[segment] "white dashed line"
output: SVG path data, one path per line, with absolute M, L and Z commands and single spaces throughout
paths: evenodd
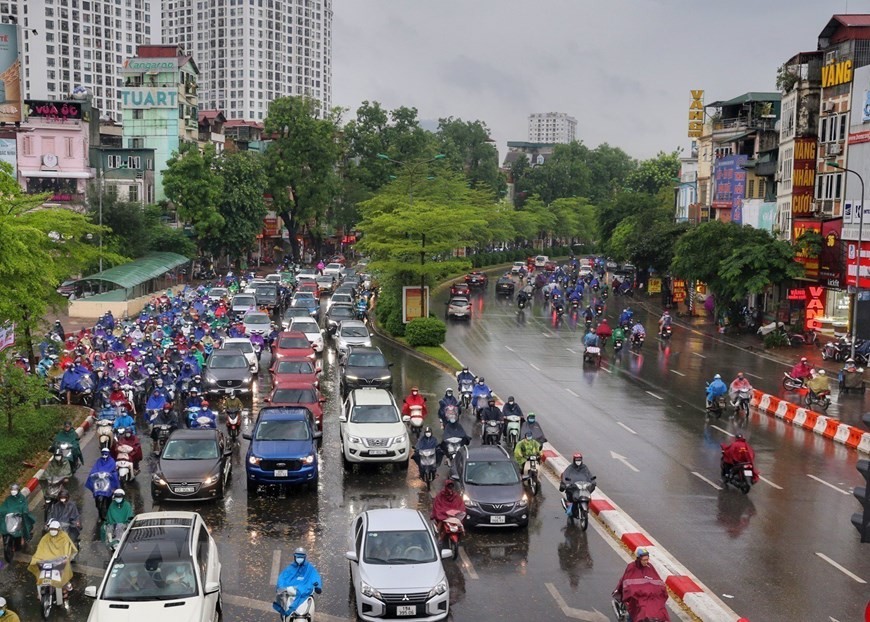
M 616 423 L 621 427 L 628 431 L 629 432 L 634 435 L 637 435 L 637 432 L 636 432 L 632 429 L 626 425 L 621 422 L 617 421 Z
M 722 490 L 722 487 L 717 484 L 696 471 L 692 471 L 691 473 L 717 490 Z
M 848 576 L 857 582 L 861 584 L 866 584 L 866 581 L 861 578 L 827 556 L 819 552 L 814 553 L 822 559 Z
M 784 489 L 780 486 L 774 483 L 763 476 L 759 476 L 759 479 L 778 490 L 782 490 Z
M 577 352 L 570 348 L 566 348 L 568 347 L 564 348 L 571 353 L 573 354 L 577 354 Z
M 566 388 L 566 391 L 570 394 L 575 397 L 580 397 L 579 394 L 578 394 L 571 389 L 570 388 Z
M 686 377 L 684 376 L 687 375 L 679 371 L 672 369 L 671 368 L 670 372 L 678 375 L 682 377 Z
M 282 553 L 280 549 L 273 550 L 272 566 L 271 567 L 270 581 L 270 585 L 273 585 L 277 583 L 278 578 L 281 568 L 280 566 L 281 562 L 281 557 Z
M 715 425 L 713 425 L 709 426 L 729 436 L 735 436 L 734 434 L 720 427 Z
M 649 391 L 645 391 L 646 393 L 655 398 L 661 400 L 665 399 L 664 398 L 656 394 Z
M 753 378 L 759 379 L 763 379 L 763 377 L 747 372 L 742 372 L 745 374 L 743 375 L 749 376 Z
M 476 580 L 480 578 L 473 566 L 470 559 L 463 548 L 459 548 L 459 557 L 462 563 L 467 571 L 470 578 Z
M 515 352 L 515 350 L 509 346 L 507 345 L 503 346 L 509 351 L 511 352 Z
M 534 369 L 538 371 L 542 371 L 540 368 L 533 363 L 529 363 L 530 366 Z
M 692 353 L 692 354 L 701 358 L 707 358 L 705 355 L 695 352 Z
M 850 492 L 844 490 L 817 477 L 811 474 L 807 474 L 808 477 L 840 493 L 849 496 Z

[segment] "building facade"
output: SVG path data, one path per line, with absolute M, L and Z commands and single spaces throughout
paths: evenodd
M 136 57 L 128 60 L 125 66 L 124 88 L 120 92 L 123 120 L 123 139 L 122 146 L 128 149 L 140 149 L 145 148 L 154 150 L 154 197 L 145 197 L 148 203 L 165 200 L 162 177 L 168 161 L 183 142 L 199 142 L 197 83 L 198 67 L 192 58 L 184 54 L 180 47 L 172 45 L 149 45 L 139 47 Z
M 698 158 L 694 157 L 680 158 L 681 165 L 680 170 L 679 184 L 675 190 L 675 222 L 688 222 L 696 224 L 700 221 L 700 214 L 698 208 Z
M 528 116 L 528 142 L 533 143 L 558 144 L 566 144 L 575 141 L 577 120 L 565 113 L 550 112 L 546 113 L 533 113 Z
M 111 119 L 120 120 L 119 93 L 122 87 L 122 62 L 134 54 L 137 45 L 149 43 L 152 38 L 152 15 L 159 10 L 159 0 L 127 0 L 122 4 L 115 0 L 9 0 L 0 3 L 0 22 L 22 24 L 23 38 L 22 50 L 24 98 L 36 100 L 62 100 L 68 97 L 76 87 L 85 87 L 93 96 L 92 105 Z
M 194 57 L 201 71 L 200 84 L 200 101 L 203 108 L 223 111 L 227 119 L 262 121 L 267 114 L 269 101 L 285 96 L 306 96 L 316 100 L 321 115 L 325 115 L 332 106 L 332 0 L 269 0 L 258 2 L 207 3 L 200 0 L 163 0 L 163 42 L 180 45 Z
M 140 203 L 143 207 L 150 202 L 149 197 L 154 197 L 154 149 L 131 149 L 122 147 L 98 146 L 90 150 L 91 165 L 95 171 L 95 182 L 104 189 L 113 187 L 121 201 Z

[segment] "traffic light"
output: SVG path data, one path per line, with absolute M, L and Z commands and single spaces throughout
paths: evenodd
M 862 505 L 864 511 L 855 513 L 851 516 L 851 522 L 858 529 L 862 543 L 870 543 L 870 460 L 862 459 L 857 462 L 856 468 L 863 477 L 867 485 L 854 488 L 853 494 L 859 501 Z M 870 426 L 870 412 L 863 415 L 862 419 L 865 425 Z

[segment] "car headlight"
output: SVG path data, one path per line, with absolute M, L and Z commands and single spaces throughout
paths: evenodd
M 346 380 L 353 380 L 355 381 L 361 379 L 357 376 L 348 374 L 345 376 Z
M 253 381 L 253 377 L 249 377 L 245 379 L 242 381 L 246 384 L 251 384 Z
M 528 504 L 528 498 L 526 494 L 524 493 L 521 498 L 518 502 L 517 505 L 520 507 L 526 507 Z
M 447 585 L 446 581 L 442 580 L 431 589 L 428 595 L 428 599 L 438 595 L 444 594 L 447 590 Z
M 205 486 L 209 486 L 217 482 L 218 478 L 216 475 L 214 475 L 207 477 L 203 482 L 204 487 Z
M 162 486 L 166 486 L 168 485 L 165 479 L 159 473 L 155 473 L 152 477 L 152 482 L 158 485 Z
M 206 383 L 209 384 L 215 384 L 217 383 L 217 379 L 213 376 L 207 374 L 205 378 Z
M 356 436 L 349 436 L 348 438 L 351 443 L 360 444 L 362 444 L 362 440 L 360 437 Z
M 373 587 L 362 581 L 361 582 L 361 591 L 364 596 L 372 598 L 382 599 L 381 593 Z
M 390 375 L 385 375 L 383 376 L 377 378 L 377 379 L 382 381 L 389 380 L 393 377 Z
M 477 507 L 477 502 L 470 498 L 467 494 L 463 493 L 463 501 L 467 508 L 468 507 Z
M 396 443 L 397 444 L 402 443 L 405 441 L 406 437 L 404 434 L 402 435 L 396 436 L 393 440 L 392 438 L 392 443 Z
M 314 463 L 315 459 L 315 456 L 316 455 L 312 454 L 307 456 L 301 461 L 305 464 L 309 465 Z
M 252 455 L 248 458 L 249 465 L 250 464 L 258 467 L 262 460 L 262 458 Z

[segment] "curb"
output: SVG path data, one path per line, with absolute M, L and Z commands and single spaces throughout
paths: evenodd
M 769 394 L 764 393 L 759 390 L 753 390 L 753 396 L 749 404 L 766 414 L 839 443 L 863 453 L 870 454 L 870 433 L 852 425 L 841 423 L 838 419 L 824 415 Z
M 44 472 L 44 467 L 38 470 L 31 479 L 24 484 L 21 491 L 23 496 L 28 497 L 39 485 L 39 479 Z M 95 420 L 95 411 L 91 409 L 90 413 L 75 431 L 80 440 L 90 428 Z
M 672 595 L 686 607 L 690 613 L 705 622 L 748 622 L 747 618 L 742 617 L 729 608 L 681 564 L 677 561 L 608 497 L 597 486 L 592 495 L 590 510 L 608 529 L 616 539 L 633 552 L 636 547 L 643 546 L 649 549 L 651 562 L 665 582 Z M 543 452 L 546 458 L 543 463 L 558 479 L 569 463 L 550 443 L 546 441 Z

